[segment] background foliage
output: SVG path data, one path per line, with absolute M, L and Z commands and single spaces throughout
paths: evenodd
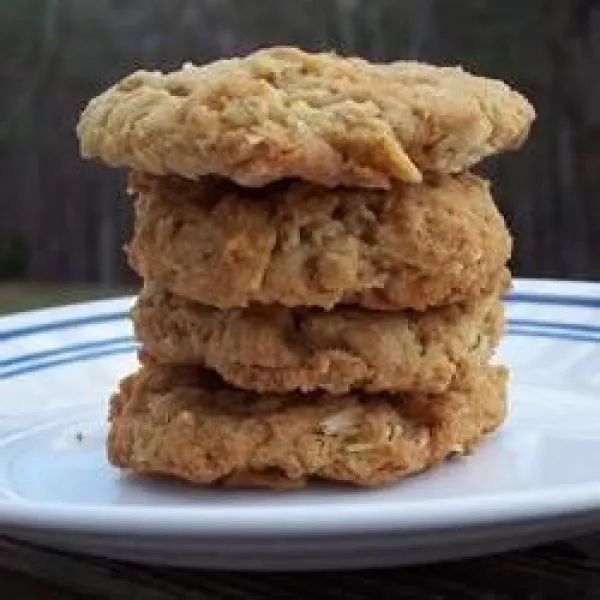
M 86 100 L 135 68 L 175 69 L 187 59 L 198 63 L 251 50 L 267 44 L 292 44 L 315 50 L 335 49 L 381 61 L 407 57 L 447 64 L 459 63 L 481 74 L 505 79 L 529 96 L 540 113 L 531 140 L 522 152 L 486 162 L 485 169 L 496 180 L 495 195 L 516 236 L 515 272 L 522 275 L 600 278 L 600 79 L 596 74 L 600 56 L 600 4 L 597 0 L 560 2 L 549 0 L 452 0 L 293 0 L 95 0 L 91 3 L 74 0 L 0 0 L 0 218 L 0 278 L 24 277 L 36 280 L 99 282 L 107 286 L 132 279 L 120 251 L 130 227 L 131 207 L 123 192 L 124 173 L 79 160 L 74 126 Z

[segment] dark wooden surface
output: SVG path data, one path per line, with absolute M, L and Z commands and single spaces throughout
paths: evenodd
M 442 599 L 558 599 L 600 599 L 600 533 L 586 537 L 488 557 L 430 565 L 367 571 L 309 573 L 246 573 L 148 567 L 96 558 L 90 558 L 38 547 L 6 538 L 0 538 L 0 599 L 33 598 L 63 599 L 79 597 L 149 599 L 189 598 L 210 599 L 249 599 L 272 598 L 312 600 L 318 598 L 354 599 L 405 598 Z

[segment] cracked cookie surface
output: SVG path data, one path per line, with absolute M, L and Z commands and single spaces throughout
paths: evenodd
M 303 486 L 313 479 L 333 480 L 364 486 L 382 485 L 431 467 L 452 454 L 469 453 L 485 434 L 497 428 L 505 418 L 507 373 L 503 367 L 486 367 L 462 373 L 447 392 L 440 397 L 423 394 L 330 396 L 322 393 L 306 395 L 259 395 L 234 389 L 198 369 L 147 364 L 138 372 L 124 379 L 111 403 L 108 455 L 113 465 L 141 474 L 166 474 L 200 484 L 217 484 L 282 488 Z
M 160 283 L 176 294 L 219 308 L 244 307 L 251 303 L 330 307 L 340 303 L 355 304 L 374 309 L 393 310 L 407 308 L 422 309 L 477 298 L 509 282 L 505 265 L 510 255 L 512 239 L 490 195 L 488 182 L 471 174 L 436 177 L 420 185 L 396 184 L 388 191 L 347 188 L 327 189 L 300 181 L 284 182 L 253 191 L 221 180 L 207 179 L 195 183 L 178 177 L 159 177 L 133 172 L 130 177 L 130 192 L 137 196 L 135 230 L 127 252 L 130 264 L 143 278 Z
M 421 312 L 410 311 L 386 312 L 347 308 L 337 308 L 331 311 L 296 309 L 273 306 L 255 306 L 245 309 L 220 310 L 195 303 L 173 295 L 156 285 L 147 284 L 141 293 L 132 314 L 136 336 L 148 354 L 161 363 L 200 365 L 217 371 L 222 378 L 234 386 L 259 392 L 287 393 L 296 390 L 304 392 L 321 389 L 333 394 L 342 394 L 355 389 L 370 392 L 393 391 L 417 391 L 439 393 L 447 389 L 459 371 L 488 361 L 502 334 L 504 315 L 502 303 L 496 296 L 489 296 L 468 305 L 457 304 Z
M 461 172 L 484 157 L 522 145 L 536 113 L 527 100 L 500 81 L 474 76 L 457 67 L 438 67 L 415 62 L 373 63 L 357 58 L 344 58 L 331 54 L 310 54 L 294 48 L 263 49 L 246 57 L 221 60 L 202 66 L 185 65 L 181 70 L 170 73 L 137 71 L 92 100 L 83 112 L 77 130 L 83 157 L 97 157 L 112 166 L 124 166 L 158 175 L 173 173 L 193 180 L 205 175 L 218 175 L 248 186 L 261 186 L 279 179 L 295 177 L 327 186 L 345 185 L 388 188 L 394 180 L 419 182 L 424 172 Z

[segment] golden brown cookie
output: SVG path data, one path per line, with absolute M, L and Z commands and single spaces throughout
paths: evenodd
M 460 172 L 486 156 L 521 145 L 536 114 L 529 102 L 502 82 L 472 75 L 457 67 L 438 67 L 412 62 L 373 64 L 357 58 L 348 59 L 331 54 L 310 54 L 294 48 L 271 48 L 240 58 L 219 61 L 200 67 L 188 65 L 173 73 L 137 71 L 92 100 L 82 115 L 77 129 L 83 157 L 98 157 L 110 165 L 126 166 L 158 175 L 172 173 L 193 179 L 210 174 L 222 176 L 248 186 L 260 186 L 279 179 L 294 177 L 328 186 L 351 185 L 388 188 L 393 180 L 420 182 L 422 172 Z
M 328 312 L 317 309 L 293 309 L 275 306 L 253 306 L 246 309 L 219 310 L 175 296 L 152 284 L 144 288 L 132 313 L 136 336 L 148 354 L 161 363 L 200 365 L 217 371 L 221 377 L 234 386 L 259 392 L 287 393 L 296 390 L 306 392 L 321 389 L 335 395 L 355 390 L 374 392 L 416 391 L 434 393 L 445 391 L 459 370 L 487 362 L 499 341 L 503 326 L 503 307 L 497 296 L 489 296 L 468 305 L 451 305 L 422 312 L 409 311 L 385 312 L 351 308 L 338 308 Z
M 304 486 L 310 479 L 326 479 L 368 486 L 381 485 L 433 466 L 454 453 L 468 453 L 483 435 L 497 428 L 505 418 L 507 373 L 503 367 L 487 367 L 463 373 L 446 393 L 439 397 L 422 394 L 329 396 L 323 393 L 304 395 L 262 395 L 236 390 L 214 379 L 211 375 L 194 368 L 148 365 L 121 382 L 120 391 L 112 398 L 108 444 L 108 456 L 113 465 L 140 473 L 167 474 L 197 483 L 262 486 L 279 488 Z
M 511 238 L 489 192 L 488 182 L 470 174 L 438 177 L 418 185 L 395 183 L 389 191 L 337 188 L 333 190 L 298 181 L 275 184 L 259 190 L 249 190 L 221 180 L 190 181 L 177 177 L 157 177 L 135 173 L 130 178 L 130 192 L 137 194 L 135 232 L 128 251 L 131 266 L 144 278 L 161 283 L 176 294 L 219 308 L 243 307 L 253 303 L 330 307 L 338 303 L 350 303 L 377 309 L 425 308 L 472 299 L 497 289 L 509 280 L 504 266 L 511 252 Z

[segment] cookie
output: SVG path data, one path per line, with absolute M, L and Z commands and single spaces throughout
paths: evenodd
M 502 302 L 495 296 L 489 296 L 468 305 L 452 305 L 423 312 L 407 311 L 385 312 L 351 308 L 338 308 L 328 312 L 318 309 L 292 309 L 279 306 L 255 306 L 245 309 L 220 310 L 174 296 L 157 286 L 149 284 L 143 290 L 132 312 L 135 334 L 147 353 L 160 363 L 200 365 L 217 371 L 222 378 L 234 386 L 259 392 L 287 393 L 296 390 L 306 392 L 321 389 L 333 394 L 342 394 L 354 390 L 373 392 L 415 391 L 437 393 L 445 391 L 458 371 L 470 365 L 478 366 L 488 361 L 501 336 L 504 316 Z
M 502 82 L 472 75 L 457 67 L 437 67 L 410 61 L 378 65 L 356 58 L 344 58 L 331 54 L 310 54 L 294 48 L 270 48 L 242 58 L 225 59 L 203 66 L 187 65 L 173 73 L 137 71 L 89 102 L 80 119 L 77 130 L 83 157 L 97 157 L 112 166 L 124 166 L 158 175 L 175 174 L 192 179 L 211 174 L 224 177 L 246 186 L 259 186 L 285 178 L 299 178 L 330 187 L 340 185 L 388 188 L 394 180 L 419 182 L 423 172 L 460 172 L 486 156 L 522 145 L 536 113 L 528 101 Z
M 144 278 L 160 283 L 178 295 L 218 308 L 244 307 L 252 303 L 329 307 L 344 302 L 374 309 L 426 309 L 430 307 L 472 299 L 497 289 L 509 281 L 505 265 L 511 253 L 511 237 L 492 199 L 487 181 L 470 174 L 436 177 L 418 185 L 395 183 L 388 191 L 351 188 L 328 189 L 300 181 L 282 182 L 256 191 L 215 179 L 193 182 L 177 177 L 158 177 L 135 173 L 130 178 L 130 192 L 137 195 L 135 229 L 128 251 L 129 264 Z
M 108 455 L 112 465 L 142 474 L 166 474 L 200 484 L 220 484 L 241 486 L 298 487 L 313 479 L 333 480 L 364 486 L 382 485 L 428 468 L 442 461 L 451 454 L 469 453 L 485 434 L 495 430 L 505 418 L 507 373 L 503 367 L 486 367 L 461 374 L 446 393 L 439 397 L 418 393 L 398 395 L 352 395 L 332 396 L 326 394 L 262 395 L 236 390 L 216 380 L 209 374 L 193 368 L 146 365 L 137 373 L 123 380 L 111 403 Z

